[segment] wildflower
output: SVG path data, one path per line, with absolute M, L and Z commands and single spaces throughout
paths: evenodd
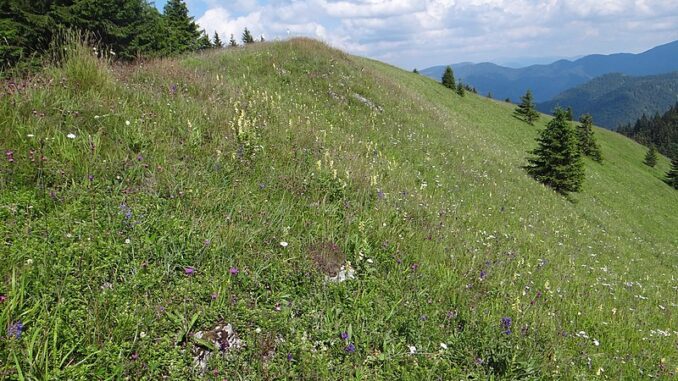
M 139 161 L 143 161 L 143 156 L 139 153 L 137 156 L 137 160 Z
M 216 293 L 212 293 L 211 296 L 211 300 L 213 300 L 213 301 L 217 299 L 218 298 L 218 294 Z
M 8 328 L 8 337 L 17 339 L 17 340 L 21 338 L 21 336 L 23 329 L 23 325 L 21 321 L 17 321 Z
M 340 333 L 340 338 L 343 340 L 347 340 L 349 336 L 348 332 L 345 331 Z
M 176 84 L 172 84 L 169 89 L 171 95 L 175 95 L 177 91 L 177 86 Z
M 440 343 L 440 348 L 443 350 L 447 350 L 448 348 L 447 344 L 443 343 Z
M 184 270 L 185 275 L 190 276 L 194 275 L 195 271 L 195 269 L 194 268 L 189 266 L 190 267 L 186 267 Z
M 2 294 L 4 295 L 0 295 L 0 303 L 4 303 L 5 302 L 7 298 L 6 295 Z
M 277 312 L 281 311 L 282 308 L 280 303 L 276 303 L 274 307 L 274 310 Z
M 8 162 L 12 163 L 15 162 L 14 155 L 13 157 L 14 152 L 10 150 L 8 150 L 7 152 L 6 150 L 6 155 Z
M 136 361 L 139 357 L 138 353 L 137 352 L 133 352 L 135 353 L 132 353 L 130 357 L 132 359 L 130 360 Z
M 132 241 L 128 238 L 126 239 L 125 239 L 124 243 L 126 244 L 130 244 L 131 242 Z
M 285 248 L 288 246 L 288 243 L 284 241 L 281 241 L 280 243 L 280 247 L 281 245 L 284 249 Z
M 32 138 L 36 135 L 32 134 L 27 134 L 26 136 L 29 138 Z
M 94 178 L 94 175 L 90 174 L 89 176 L 88 174 L 88 180 L 91 182 L 93 182 Z
M 419 266 L 417 263 L 415 263 L 411 265 L 411 269 L 414 273 L 415 270 L 416 272 Z
M 511 330 L 512 320 L 510 317 L 503 317 L 501 320 L 501 325 L 504 330 L 504 332 L 502 333 L 509 335 L 511 334 Z
M 68 133 L 70 134 L 67 134 L 67 138 L 71 139 L 75 139 L 76 137 L 76 135 L 72 133 Z
M 408 347 L 409 349 L 409 354 L 412 355 L 416 354 L 417 353 L 417 349 L 415 345 L 414 347 L 413 345 Z
M 377 195 L 378 199 L 384 199 L 385 195 L 383 191 L 380 188 L 377 192 Z
M 235 276 L 239 274 L 239 269 L 236 267 L 231 267 L 229 271 L 232 276 Z
M 345 347 L 344 351 L 350 354 L 351 354 L 355 352 L 356 348 L 354 344 L 355 343 L 350 343 Z
M 593 342 L 594 346 L 599 346 L 600 344 L 600 342 L 596 339 L 594 339 Z
M 291 353 L 288 353 L 287 356 L 287 360 L 291 362 L 292 360 L 293 362 L 293 357 Z
M 481 270 L 479 279 L 482 281 L 483 280 L 484 280 L 487 274 L 485 270 Z
M 131 122 L 128 120 L 126 120 L 125 123 L 126 126 L 130 126 Z
M 131 219 L 133 215 L 132 212 L 131 208 L 124 203 L 120 205 L 120 209 L 124 216 L 127 220 Z

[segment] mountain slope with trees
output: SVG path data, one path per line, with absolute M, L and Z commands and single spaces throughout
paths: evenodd
M 648 117 L 644 115 L 633 124 L 629 124 L 622 127 L 617 131 L 647 146 L 654 146 L 663 154 L 670 157 L 678 157 L 678 102 L 662 115 L 656 114 L 652 117 Z
M 566 90 L 584 83 L 600 76 L 611 73 L 619 73 L 635 76 L 644 76 L 668 73 L 678 70 L 678 41 L 674 41 L 638 54 L 631 54 L 625 53 L 606 55 L 589 55 L 573 61 L 565 60 L 560 60 L 547 65 L 534 65 L 523 68 L 509 68 L 490 63 L 481 63 L 477 64 L 465 63 L 452 65 L 457 77 L 464 82 L 478 89 L 479 93 L 484 94 L 491 92 L 495 98 L 500 99 L 508 98 L 515 102 L 530 88 L 533 92 L 535 101 L 544 102 L 549 100 Z M 443 65 L 420 70 L 421 73 L 435 79 L 439 79 L 447 65 Z
M 615 132 L 592 128 L 605 160 L 601 163 L 582 157 L 584 176 L 580 191 L 567 198 L 536 181 L 524 169 L 542 131 L 554 120 L 545 114 L 531 125 L 513 116 L 515 106 L 466 92 L 463 97 L 434 80 L 378 62 L 349 55 L 307 38 L 251 44 L 239 49 L 216 49 L 132 65 L 114 65 L 91 54 L 92 47 L 67 46 L 67 60 L 23 81 L 3 82 L 0 97 L 0 319 L 0 373 L 5 380 L 187 379 L 599 379 L 675 378 L 678 358 L 673 327 L 678 326 L 678 295 L 673 289 L 678 268 L 678 192 L 663 181 L 672 165 L 660 154 L 655 167 L 644 166 L 645 147 Z
M 663 113 L 678 101 L 678 71 L 667 74 L 652 76 L 635 77 L 618 74 L 610 74 L 599 77 L 580 86 L 567 90 L 547 102 L 538 103 L 537 108 L 542 112 L 549 112 L 558 106 L 565 107 L 572 107 L 575 119 L 584 114 L 591 114 L 598 125 L 611 129 L 616 129 L 623 125 L 633 122 L 645 115 L 652 116 L 658 113 Z

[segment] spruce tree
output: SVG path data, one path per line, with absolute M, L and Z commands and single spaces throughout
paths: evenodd
M 441 79 L 441 83 L 446 87 L 450 89 L 455 90 L 456 86 L 455 85 L 455 80 L 453 72 L 451 66 L 447 66 Z
M 597 143 L 594 136 L 592 117 L 590 114 L 583 114 L 580 118 L 580 123 L 577 127 L 577 131 L 578 144 L 581 154 L 589 157 L 598 162 L 602 162 L 602 156 L 599 145 Z
M 652 145 L 647 152 L 645 157 L 644 164 L 654 168 L 657 162 L 657 151 L 656 146 Z
M 531 125 L 537 120 L 539 119 L 539 113 L 536 111 L 531 90 L 527 90 L 526 94 L 521 98 L 521 102 L 518 106 L 515 111 L 516 116 L 525 121 Z
M 678 156 L 675 156 L 672 160 L 672 166 L 670 170 L 667 174 L 667 183 L 673 187 L 673 188 L 678 190 Z
M 417 68 L 414 68 L 413 71 L 414 74 L 419 74 L 419 72 Z
M 254 43 L 254 39 L 251 33 L 248 29 L 249 28 L 245 28 L 243 33 L 242 36 L 242 40 L 243 44 L 250 44 Z
M 220 38 L 217 32 L 215 30 L 213 40 L 213 46 L 216 48 L 223 48 L 223 43 Z
M 235 39 L 233 34 L 232 33 L 230 38 L 229 45 L 231 47 L 237 47 L 238 45 L 236 40 Z
M 203 34 L 199 29 L 193 18 L 189 14 L 186 3 L 182 0 L 168 0 L 164 8 L 163 15 L 163 19 L 167 34 L 166 38 L 167 50 L 167 54 L 174 54 L 192 50 L 196 50 L 205 46 Z
M 456 91 L 459 96 L 463 97 L 465 96 L 465 89 L 462 83 L 460 81 L 457 85 Z
M 566 110 L 566 116 L 568 121 L 573 121 L 573 111 L 572 107 L 568 107 Z
M 566 116 L 566 112 L 561 109 L 556 109 L 554 118 L 547 125 L 546 129 L 542 130 L 537 139 L 538 147 L 530 153 L 534 156 L 528 159 L 529 164 L 526 168 L 528 173 L 537 180 L 552 188 L 562 194 L 566 195 L 570 192 L 580 191 L 584 178 L 583 163 L 577 145 L 577 139 L 575 133 Z

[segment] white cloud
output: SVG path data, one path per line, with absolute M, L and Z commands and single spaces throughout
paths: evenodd
M 597 52 L 606 53 L 617 51 L 640 51 L 678 38 L 678 0 L 389 0 L 272 0 L 262 4 L 256 0 L 221 1 L 217 0 L 202 0 L 208 9 L 196 21 L 211 34 L 216 31 L 226 40 L 233 33 L 238 40 L 244 28 L 248 27 L 256 37 L 263 34 L 270 38 L 302 35 L 317 38 L 352 53 L 366 55 L 405 67 L 419 67 L 470 60 L 478 61 L 522 56 L 557 55 L 570 56 Z

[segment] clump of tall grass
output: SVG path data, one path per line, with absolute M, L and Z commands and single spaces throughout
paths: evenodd
M 102 88 L 111 82 L 109 67 L 111 60 L 111 53 L 98 43 L 92 33 L 70 30 L 65 30 L 58 33 L 51 44 L 49 57 L 49 66 L 61 69 L 66 80 L 75 91 L 82 92 L 95 88 Z

